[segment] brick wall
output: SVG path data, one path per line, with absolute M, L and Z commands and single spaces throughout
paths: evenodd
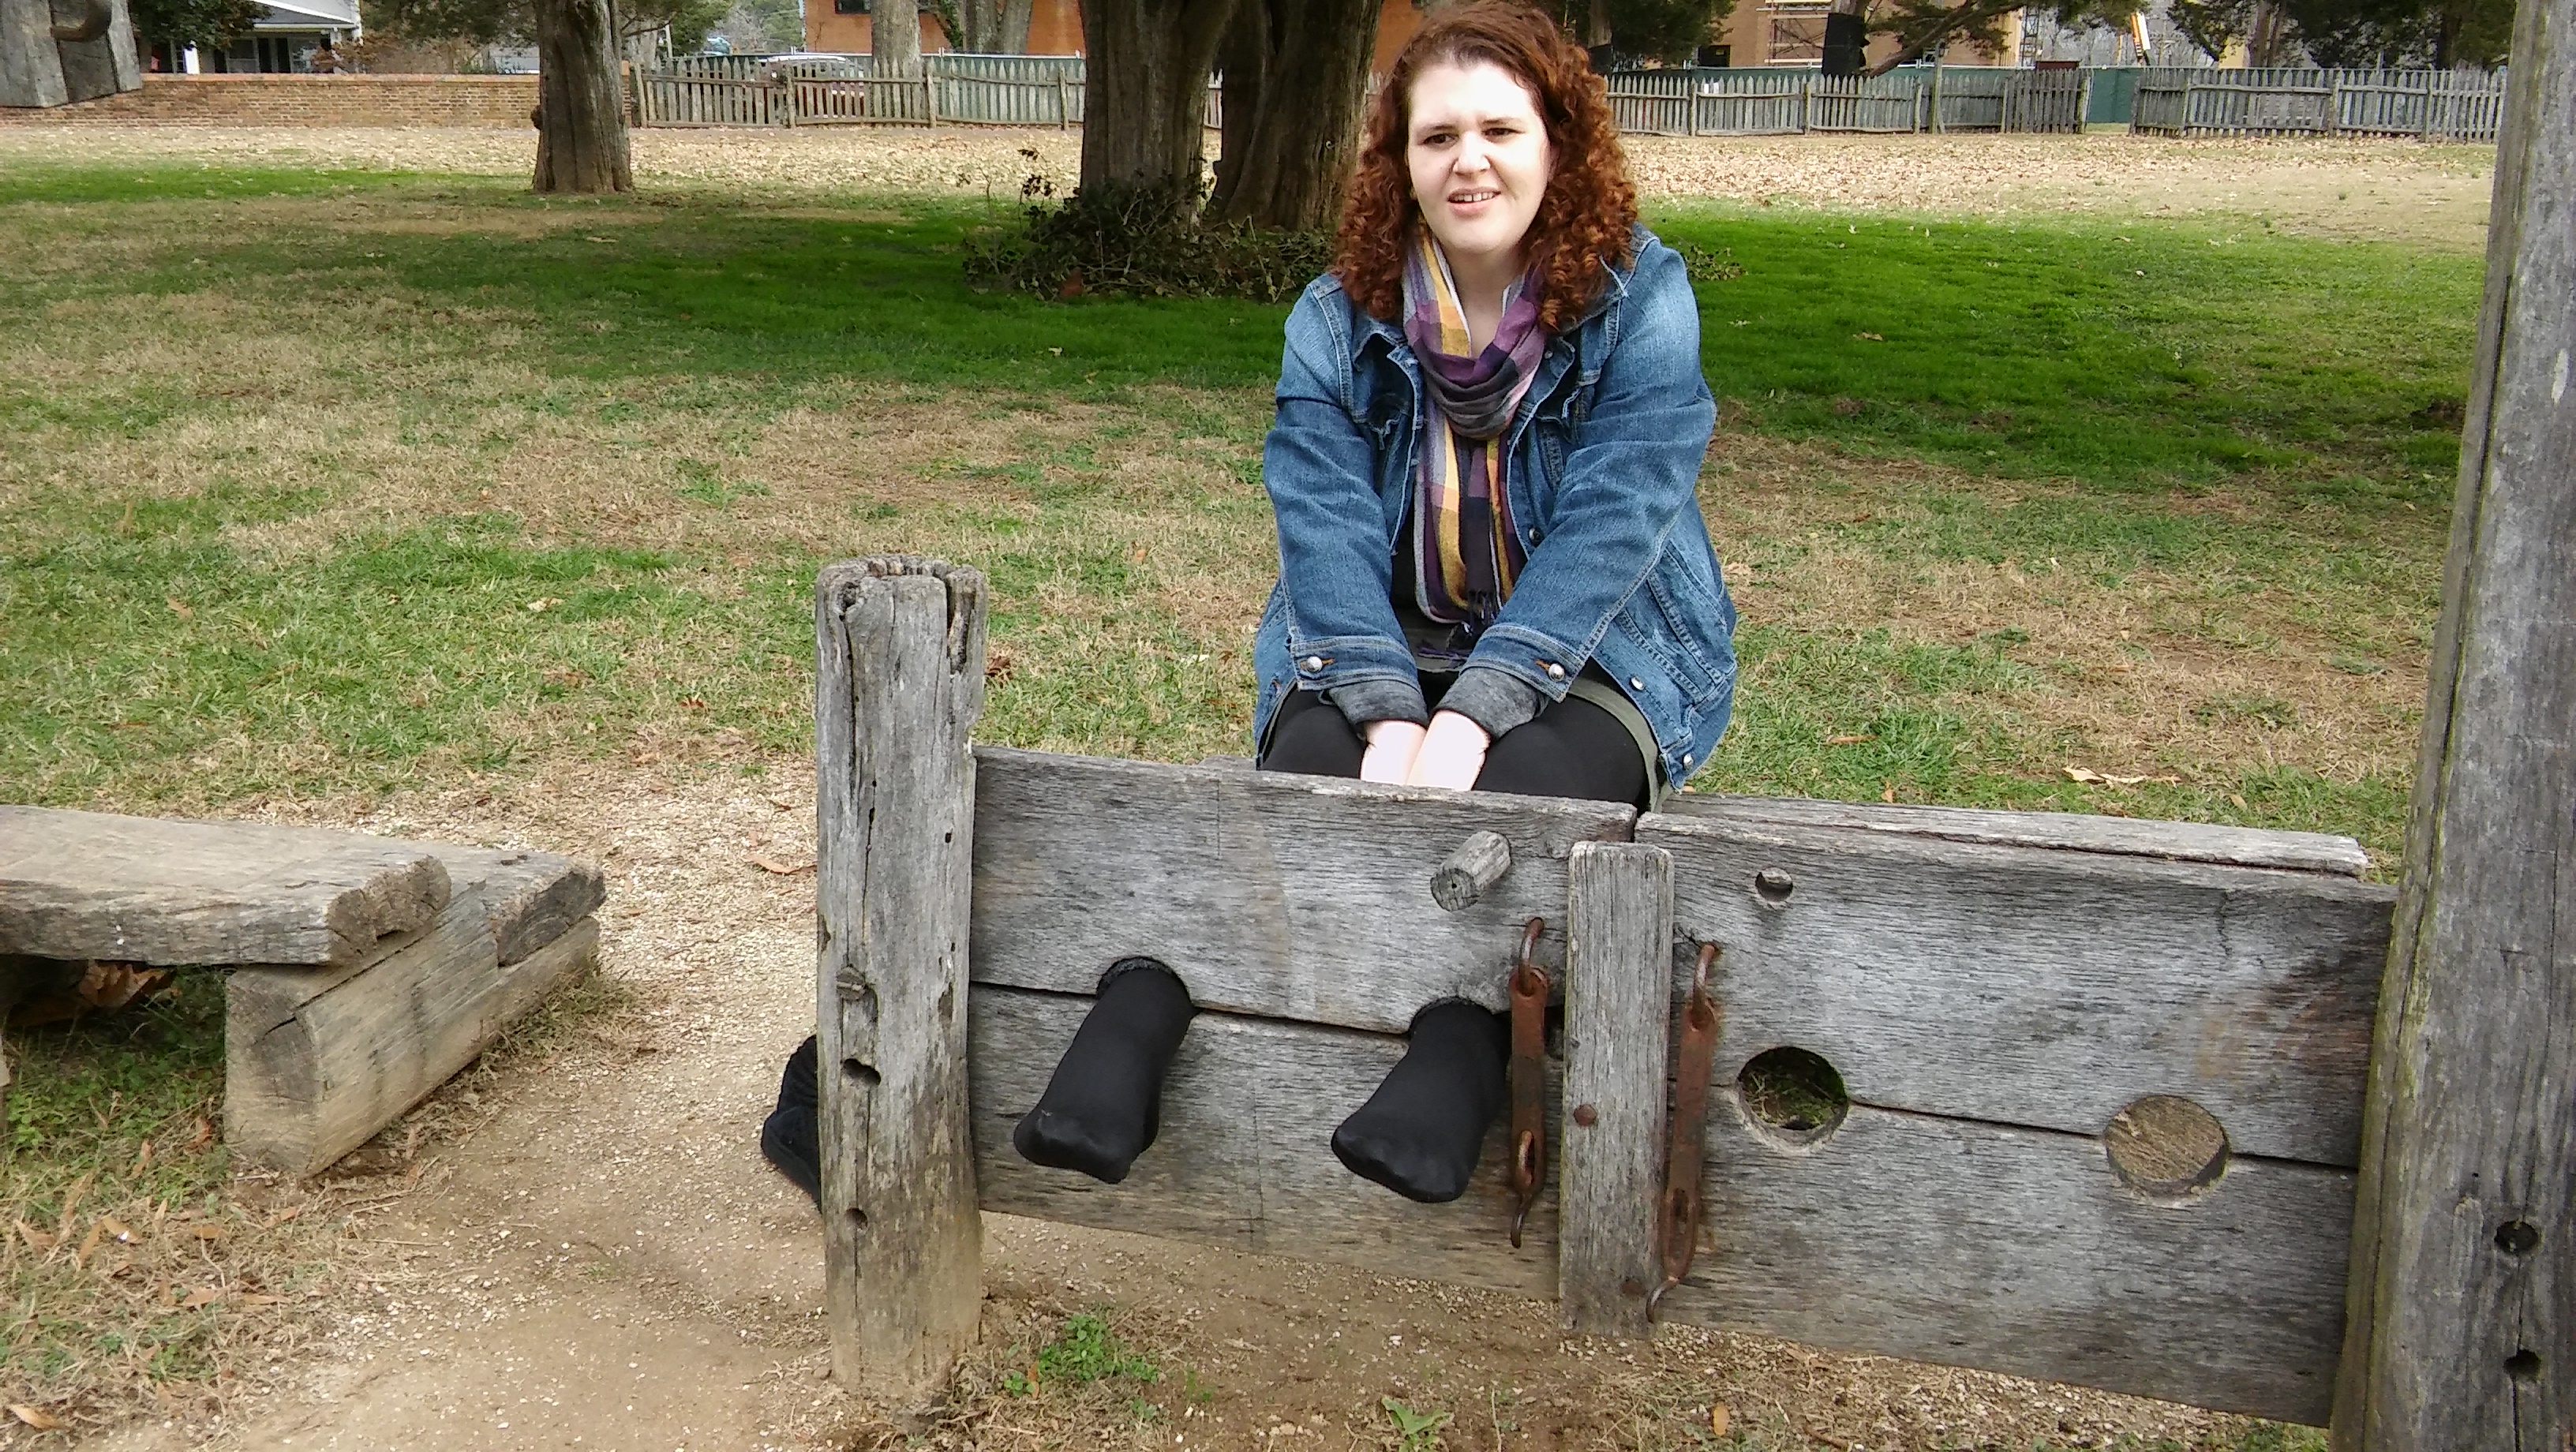
M 141 90 L 78 105 L 35 111 L 0 110 L 0 125 L 10 120 L 156 122 L 254 126 L 530 127 L 529 116 L 537 101 L 537 78 L 532 75 L 456 75 L 146 74 Z

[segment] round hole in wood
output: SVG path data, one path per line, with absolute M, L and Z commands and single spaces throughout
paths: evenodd
M 868 1214 L 863 1208 L 853 1207 L 847 1211 L 849 1222 L 853 1229 L 863 1231 L 867 1228 L 869 1220 Z
M 1762 1137 L 1785 1147 L 1800 1148 L 1815 1146 L 1831 1136 L 1846 1119 L 1851 1101 L 1841 1075 L 1829 1061 L 1808 1049 L 1781 1045 L 1756 1055 L 1739 1071 L 1735 1087 L 1746 1119 Z
M 1753 885 L 1755 896 L 1766 907 L 1777 909 L 1787 906 L 1795 888 L 1794 880 L 1787 873 L 1776 870 L 1765 870 L 1756 874 Z
M 2531 1381 L 2537 1379 L 2542 1369 L 2542 1361 L 2538 1354 L 2524 1348 L 2505 1361 L 2505 1368 L 2511 1378 L 2517 1381 Z
M 875 1067 L 855 1058 L 844 1058 L 843 1065 L 845 1072 L 852 1081 L 864 1087 L 875 1088 L 881 1081 L 881 1074 Z
M 2151 1199 L 2176 1203 L 2206 1191 L 2223 1177 L 2229 1158 L 2229 1144 L 2222 1124 L 2204 1108 L 2189 1099 L 2170 1095 L 2151 1095 L 2136 1100 L 2115 1114 L 2102 1136 L 2111 1165 L 2123 1181 Z
M 2539 1245 L 2541 1237 L 2538 1228 L 2522 1220 L 2512 1220 L 2499 1226 L 2493 1239 L 2499 1249 L 2510 1255 L 2525 1255 Z

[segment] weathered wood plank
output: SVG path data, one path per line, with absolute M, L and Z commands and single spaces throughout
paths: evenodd
M 1855 1107 L 1830 1141 L 1804 1152 L 1779 1150 L 1747 1128 L 1724 1085 L 1711 1099 L 1708 1236 L 1691 1277 L 1664 1302 L 1664 1317 L 1810 1342 L 2087 1384 L 2311 1422 L 2321 1417 L 2341 1320 L 2339 1282 L 2352 1182 L 2348 1172 L 2238 1158 L 2212 1189 L 2179 1208 L 2150 1204 L 2114 1176 L 2096 1139 Z M 1165 1088 L 1161 1135 L 1119 1187 L 1026 1164 L 1009 1146 L 1010 1127 L 1037 1097 L 1089 1005 L 1087 999 L 978 986 L 970 1003 L 975 1143 L 983 1204 L 991 1210 L 1545 1297 L 1557 1291 L 1558 1201 L 1543 1193 L 1517 1254 L 1505 1240 L 1511 1209 L 1498 1124 L 1468 1196 L 1448 1206 L 1415 1205 L 1345 1173 L 1328 1152 L 1329 1135 L 1401 1055 L 1399 1039 L 1206 1012 L 1194 1020 Z
M 1086 994 L 1111 962 L 1133 954 L 1155 956 L 1175 969 L 1201 1008 L 1399 1033 L 1422 1004 L 1453 995 L 1502 1009 L 1504 973 L 1530 916 L 1548 919 L 1542 960 L 1561 964 L 1567 854 L 1577 841 L 1625 839 L 1636 815 L 1627 806 L 1385 786 L 1343 779 L 1062 756 L 982 747 L 975 834 L 972 969 L 976 982 Z M 1472 907 L 1443 912 L 1428 890 L 1433 871 L 1475 830 L 1492 830 L 1508 842 L 1513 866 Z
M 447 866 L 452 882 L 475 882 L 492 931 L 499 960 L 505 967 L 556 941 L 575 923 L 591 916 L 605 899 L 605 880 L 597 865 L 548 853 L 511 849 L 493 849 L 432 843 L 423 845 Z
M 1572 1332 L 1639 1337 L 1652 1334 L 1645 1297 L 1659 1281 L 1657 1230 L 1665 1144 L 1668 1036 L 1672 1019 L 1669 972 L 1673 949 L 1673 864 L 1667 852 L 1640 844 L 1579 843 L 1573 848 L 1569 868 L 1564 1094 L 1568 1108 L 1559 1160 L 1561 1322 Z
M 974 1343 L 980 1314 L 980 1236 L 967 1100 L 967 949 L 977 776 L 967 737 L 983 702 L 985 624 L 982 577 L 973 571 L 904 556 L 827 565 L 817 582 L 818 1020 L 826 1304 L 836 1376 L 844 1387 L 904 1410 L 929 1400 L 944 1382 L 956 1356 Z
M 1661 1318 L 1756 1332 L 1826 1347 L 1983 1368 L 2315 1424 L 2325 1416 L 2342 1322 L 2341 1270 L 2351 1202 L 2350 1172 L 2238 1157 L 2214 1187 L 2180 1206 L 2154 1205 L 2118 1181 L 2097 1139 L 1854 1107 L 1830 1140 L 1806 1150 L 1779 1149 L 1749 1129 L 1732 1092 L 1712 1093 L 1705 1238 L 1691 1275 L 1661 1303 Z
M 2368 853 L 2353 839 L 2335 835 L 2053 812 L 2014 812 L 1939 806 L 1761 798 L 1715 794 L 1674 794 L 1667 799 L 1667 813 L 1699 819 L 1833 827 L 2006 846 L 2024 846 L 2357 876 L 2368 870 Z
M 385 937 L 423 928 L 450 899 L 450 879 L 438 855 L 424 846 L 346 832 L 252 823 L 177 821 L 0 805 L 0 950 L 57 958 L 97 958 L 170 965 L 254 963 L 348 966 L 363 962 Z
M 1011 1127 L 1036 1101 L 1089 1006 L 1090 999 L 978 985 L 970 1001 L 973 1118 L 978 1183 L 985 1209 L 1545 1297 L 1557 1288 L 1555 1196 L 1543 1188 L 1516 1253 L 1506 1240 L 1514 1201 L 1504 1181 L 1507 1129 L 1498 1116 L 1467 1195 L 1447 1205 L 1417 1204 L 1346 1172 L 1328 1147 L 1333 1128 L 1364 1102 L 1404 1052 L 1400 1038 L 1203 1012 L 1193 1020 L 1164 1085 L 1159 1135 L 1120 1186 L 1028 1164 L 1010 1146 Z M 1549 1134 L 1558 1134 L 1551 1097 Z
M 234 1155 L 296 1176 L 317 1173 L 365 1141 L 469 1063 L 548 993 L 596 965 L 597 924 L 585 918 L 543 948 L 506 967 L 498 959 L 489 921 L 470 889 L 432 927 L 396 951 L 313 992 L 317 975 L 301 968 L 247 968 L 227 977 L 225 1138 Z
M 2576 1445 L 2576 569 L 2576 403 L 2568 399 L 2576 324 L 2576 0 L 2525 0 L 2519 9 L 2495 178 L 2485 298 L 2463 446 L 2441 624 L 2434 644 L 2404 882 L 2378 1020 L 2350 1273 L 2351 1309 L 2333 1430 L 2340 1452 L 2469 1447 L 2559 1452 Z
M 2329 1165 L 2356 1164 L 2362 1078 L 2392 889 L 2323 875 L 1793 826 L 1658 816 L 1641 823 L 1638 839 L 1674 854 L 1677 932 L 1726 949 L 1719 1068 L 1729 1075 L 1755 1052 L 1786 1043 L 1814 1051 L 1838 1067 L 1854 1099 L 1881 1106 L 2095 1135 L 2126 1102 L 2153 1092 L 2190 1097 L 2218 1117 L 2241 1152 Z M 1676 955 L 1676 993 L 1689 966 Z

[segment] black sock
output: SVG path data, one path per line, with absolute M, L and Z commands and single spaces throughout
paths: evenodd
M 763 1155 L 819 1204 L 819 1160 L 817 1039 L 809 1036 L 790 1057 L 783 1071 L 777 1105 L 763 1125 L 760 1139 Z
M 1421 1009 L 1410 1028 L 1408 1049 L 1366 1104 L 1339 1125 L 1330 1140 L 1335 1154 L 1350 1171 L 1416 1201 L 1439 1204 L 1458 1198 L 1469 1186 L 1489 1125 L 1506 1101 L 1507 1032 L 1497 1014 L 1464 1000 L 1446 1000 Z
M 1076 1170 L 1112 1185 L 1123 1181 L 1134 1159 L 1153 1143 L 1159 1129 L 1159 1101 L 1163 1079 L 1195 1010 L 1178 975 L 1151 958 L 1129 958 L 1111 967 L 1097 998 L 1056 1069 L 1042 1098 L 1014 1129 L 1013 1146 L 1027 1160 L 1047 1167 Z

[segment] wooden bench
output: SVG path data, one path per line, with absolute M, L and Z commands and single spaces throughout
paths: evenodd
M 62 981 L 66 966 L 92 960 L 226 970 L 225 1142 L 244 1161 L 300 1176 L 318 1172 L 364 1142 L 464 1066 L 548 993 L 596 964 L 602 880 L 595 867 L 551 854 L 405 842 L 337 831 L 258 824 L 174 821 L 0 805 L 0 1001 Z

